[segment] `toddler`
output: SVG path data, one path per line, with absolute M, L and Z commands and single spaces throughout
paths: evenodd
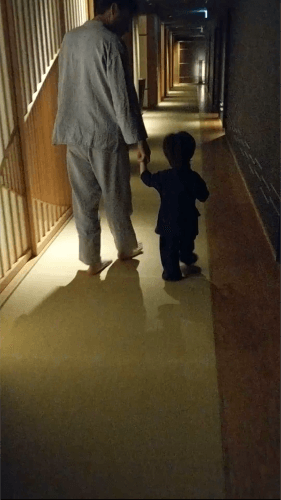
M 171 168 L 154 174 L 148 171 L 146 163 L 140 163 L 141 180 L 149 187 L 154 187 L 160 194 L 161 202 L 156 230 L 155 232 L 160 235 L 160 252 L 163 269 L 162 278 L 167 281 L 178 281 L 182 279 L 182 274 L 180 268 L 180 261 L 188 266 L 195 263 L 198 258 L 194 251 L 194 245 L 195 239 L 198 234 L 198 218 L 200 214 L 196 207 L 196 199 L 204 203 L 210 194 L 205 183 L 198 173 L 194 172 L 191 168 L 190 161 L 194 154 L 196 147 L 195 139 L 187 132 L 179 132 L 165 137 L 163 145 L 164 153 L 168 160 Z

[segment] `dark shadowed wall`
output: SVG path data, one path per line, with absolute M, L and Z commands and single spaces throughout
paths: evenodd
M 280 142 L 279 123 L 280 119 L 279 98 L 279 0 L 237 0 L 229 3 L 230 9 L 226 68 L 227 86 L 226 114 L 225 118 L 226 132 L 244 176 L 272 243 L 275 248 L 277 244 L 280 215 L 279 175 L 280 171 Z

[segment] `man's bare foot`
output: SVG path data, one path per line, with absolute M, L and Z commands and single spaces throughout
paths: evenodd
M 91 265 L 87 271 L 87 273 L 89 276 L 93 276 L 97 274 L 98 274 L 107 267 L 112 264 L 112 260 L 104 260 L 106 261 L 102 261 L 92 266 Z
M 119 259 L 122 260 L 128 260 L 133 258 L 143 253 L 143 247 L 142 243 L 139 243 L 136 249 L 135 249 L 128 254 L 123 253 L 119 253 L 118 256 Z

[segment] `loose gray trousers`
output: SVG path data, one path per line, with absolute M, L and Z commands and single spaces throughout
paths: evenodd
M 137 247 L 137 239 L 131 222 L 132 208 L 132 200 L 130 182 L 130 164 L 128 148 L 124 142 L 116 153 L 79 146 L 67 146 L 67 164 L 70 183 L 72 188 L 73 210 L 77 230 L 79 237 L 79 260 L 88 265 L 93 265 L 101 260 L 101 230 L 99 212 L 100 197 L 103 196 L 106 214 L 109 226 L 113 236 L 118 253 L 128 254 Z

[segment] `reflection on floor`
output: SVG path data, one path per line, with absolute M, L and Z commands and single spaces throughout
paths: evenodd
M 133 220 L 139 240 L 143 242 L 145 253 L 127 264 L 117 261 L 99 277 L 89 279 L 77 257 L 77 234 L 72 220 L 3 307 L 2 318 L 3 347 L 2 366 L 2 437 L 5 490 L 16 498 L 224 498 L 224 490 L 220 417 L 210 295 L 208 260 L 204 214 L 201 219 L 201 232 L 197 245 L 202 273 L 176 284 L 166 284 L 162 279 L 157 236 L 154 231 L 159 200 L 157 193 L 141 184 L 132 152 L 132 185 L 135 210 Z M 200 128 L 196 87 L 192 86 L 176 100 L 172 94 L 158 111 L 145 113 L 144 118 L 151 140 L 152 157 L 151 170 L 166 168 L 167 164 L 160 148 L 164 134 L 187 127 L 199 144 L 194 161 L 194 169 L 201 169 Z M 114 258 L 116 252 L 106 222 L 103 217 L 102 249 L 104 257 Z

